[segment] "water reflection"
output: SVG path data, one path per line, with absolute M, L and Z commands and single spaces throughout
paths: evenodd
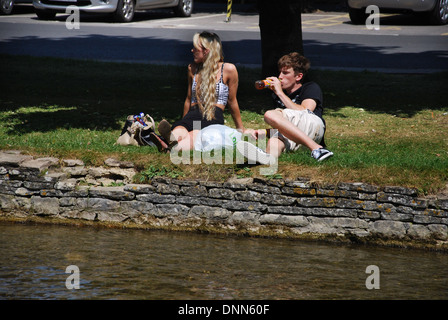
M 15 224 L 1 223 L 0 228 L 0 299 L 7 299 L 448 299 L 448 254 L 441 253 L 390 248 L 322 244 L 288 240 L 248 238 L 135 230 L 95 229 L 97 228 Z M 64 284 L 68 276 L 64 271 L 68 265 L 77 265 L 80 270 L 80 290 L 68 290 Z M 380 270 L 380 290 L 368 290 L 365 284 L 367 276 L 366 267 L 370 265 L 377 265 Z

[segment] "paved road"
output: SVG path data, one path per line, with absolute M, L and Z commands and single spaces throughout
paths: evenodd
M 260 39 L 257 13 L 243 13 L 233 12 L 230 22 L 226 22 L 225 8 L 221 11 L 199 10 L 189 18 L 177 18 L 165 11 L 158 11 L 137 13 L 135 21 L 127 24 L 111 23 L 105 16 L 82 16 L 79 29 L 66 29 L 67 14 L 59 14 L 55 21 L 39 21 L 31 9 L 22 11 L 15 15 L 0 17 L 0 53 L 63 57 L 112 61 L 167 63 L 186 64 L 191 60 L 190 50 L 192 37 L 195 32 L 203 30 L 215 30 L 222 38 L 225 51 L 226 60 L 242 65 L 257 66 L 261 65 Z M 448 71 L 448 26 L 424 26 L 413 16 L 383 15 L 380 24 L 380 30 L 369 30 L 364 26 L 351 25 L 347 12 L 322 12 L 311 14 L 303 14 L 302 19 L 304 46 L 305 53 L 311 60 L 314 68 L 365 70 L 378 70 L 388 72 L 421 72 Z

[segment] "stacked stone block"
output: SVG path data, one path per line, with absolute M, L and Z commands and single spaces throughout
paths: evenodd
M 191 181 L 163 178 L 158 178 L 147 184 L 132 184 L 132 176 L 136 173 L 132 168 L 132 164 L 109 160 L 105 166 L 100 168 L 87 168 L 80 161 L 49 158 L 34 158 L 15 152 L 0 152 L 0 216 L 30 217 L 34 216 L 63 219 L 72 219 L 140 225 L 144 227 L 183 230 L 209 230 L 278 236 L 313 235 L 340 236 L 348 238 L 367 238 L 448 241 L 448 199 L 430 199 L 420 198 L 415 189 L 391 186 L 382 188 L 364 183 L 319 184 L 303 179 L 294 181 L 284 180 L 243 179 L 225 182 Z M 104 182 L 110 182 L 117 186 L 104 186 Z

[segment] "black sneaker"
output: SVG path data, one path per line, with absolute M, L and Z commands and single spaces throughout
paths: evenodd
M 322 161 L 334 155 L 333 154 L 332 152 L 328 150 L 323 148 L 318 148 L 320 149 L 316 149 L 311 152 L 311 156 L 318 161 Z
M 154 133 L 156 132 L 151 132 L 149 136 L 149 140 L 156 146 L 157 146 L 159 152 L 166 152 L 170 149 L 168 149 L 168 144 L 164 141 L 162 137 L 161 137 Z

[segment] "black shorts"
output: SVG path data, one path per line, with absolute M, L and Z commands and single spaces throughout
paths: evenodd
M 202 129 L 210 125 L 217 124 L 224 124 L 223 110 L 219 107 L 215 107 L 215 119 L 209 120 L 204 119 L 200 111 L 199 107 L 196 105 L 191 107 L 187 114 L 181 119 L 175 122 L 172 126 L 172 130 L 178 126 L 182 126 L 186 128 L 188 132 L 193 131 L 193 129 Z M 200 121 L 200 126 L 199 128 L 197 122 L 194 127 L 194 121 Z

